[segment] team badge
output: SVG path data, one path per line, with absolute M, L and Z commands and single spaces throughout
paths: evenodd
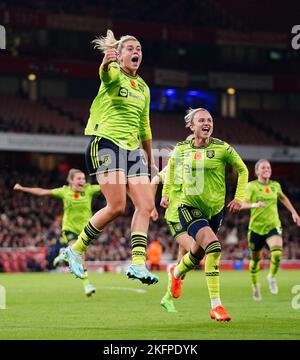
M 101 165 L 109 165 L 111 162 L 111 158 L 110 154 L 106 154 L 106 155 L 101 156 L 100 161 Z
M 207 150 L 206 153 L 207 157 L 210 158 L 210 159 L 215 157 L 215 150 Z
M 139 89 L 144 93 L 144 87 L 142 85 L 138 84 Z
M 176 223 L 174 226 L 175 231 L 178 232 L 182 230 L 182 225 L 180 223 Z
M 191 211 L 194 217 L 200 217 L 202 215 L 201 211 L 197 209 L 195 209 L 191 210 Z

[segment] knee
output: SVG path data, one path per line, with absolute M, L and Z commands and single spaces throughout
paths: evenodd
M 282 250 L 281 250 L 277 249 L 279 250 L 273 250 L 271 253 L 271 258 L 274 260 L 272 261 L 276 261 L 279 262 L 281 259 L 282 254 Z
M 121 201 L 117 202 L 113 203 L 115 204 L 109 204 L 108 207 L 109 210 L 111 214 L 112 219 L 113 218 L 115 218 L 119 216 L 124 214 L 125 213 L 126 203 Z
M 155 206 L 154 201 L 152 200 L 148 201 L 146 201 L 142 203 L 135 207 L 136 211 L 141 213 L 150 217 L 150 215 L 153 210 Z

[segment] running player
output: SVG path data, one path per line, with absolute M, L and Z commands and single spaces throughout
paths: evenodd
M 171 183 L 169 189 L 169 205 L 165 213 L 165 218 L 171 234 L 174 240 L 177 242 L 178 246 L 177 263 L 179 263 L 182 257 L 190 250 L 193 240 L 187 233 L 186 229 L 183 228 L 180 222 L 178 211 L 178 208 L 180 204 L 181 188 L 180 184 Z M 169 312 L 177 312 L 174 304 L 174 300 L 180 297 L 182 289 L 182 279 L 176 279 L 172 278 L 171 271 L 173 271 L 176 265 L 172 264 L 168 270 L 168 286 L 165 294 L 161 301 L 161 305 Z M 161 172 L 152 179 L 151 183 L 154 199 L 156 194 L 158 185 L 164 183 L 167 170 L 168 170 L 166 165 Z M 158 213 L 155 207 L 151 215 L 153 221 L 158 220 Z
M 205 274 L 212 307 L 210 314 L 211 318 L 220 321 L 229 321 L 231 318 L 221 303 L 219 285 L 219 265 L 221 253 L 221 246 L 216 234 L 221 224 L 225 202 L 225 168 L 227 163 L 231 165 L 238 171 L 238 182 L 235 197 L 227 206 L 230 212 L 238 213 L 245 197 L 245 191 L 248 179 L 248 171 L 246 166 L 234 149 L 223 141 L 211 137 L 213 130 L 213 119 L 209 112 L 202 108 L 189 110 L 184 120 L 191 123 L 190 128 L 195 135 L 195 139 L 178 143 L 170 160 L 163 190 L 161 204 L 166 209 L 169 205 L 169 196 L 170 178 L 182 184 L 182 191 L 180 200 L 179 215 L 181 225 L 186 228 L 189 235 L 195 240 L 189 252 L 184 256 L 171 274 L 176 279 L 181 278 L 198 264 L 204 251 L 206 255 L 205 264 Z M 180 173 L 180 178 L 176 180 L 173 172 Z
M 242 205 L 242 209 L 251 209 L 250 221 L 249 225 L 248 238 L 249 247 L 251 252 L 251 259 L 249 264 L 249 268 L 251 276 L 253 295 L 254 301 L 259 301 L 262 299 L 258 277 L 260 269 L 261 252 L 264 246 L 268 247 L 271 253 L 270 266 L 269 272 L 267 278 L 271 294 L 278 294 L 278 286 L 275 276 L 279 270 L 282 254 L 282 248 L 283 244 L 281 223 L 278 212 L 278 200 L 290 211 L 294 222 L 300 227 L 300 217 L 288 198 L 282 191 L 280 183 L 270 179 L 272 172 L 270 161 L 261 158 L 255 165 L 255 173 L 258 179 L 248 183 L 247 190 L 247 198 Z
M 94 39 L 95 48 L 103 52 L 104 56 L 99 71 L 101 85 L 98 93 L 91 106 L 89 119 L 84 133 L 91 136 L 86 152 L 86 161 L 90 175 L 95 175 L 107 202 L 106 206 L 95 214 L 84 228 L 75 243 L 65 251 L 68 258 L 70 270 L 76 277 L 84 278 L 81 256 L 85 252 L 89 245 L 100 233 L 105 226 L 124 212 L 126 204 L 126 193 L 129 193 L 135 207 L 131 228 L 132 262 L 126 273 L 128 278 L 137 279 L 146 284 L 155 284 L 159 279 L 146 269 L 146 257 L 147 237 L 150 215 L 154 207 L 154 203 L 148 173 L 149 169 L 155 168 L 152 150 L 152 138 L 149 117 L 150 98 L 148 86 L 137 73 L 142 60 L 142 51 L 140 42 L 133 36 L 127 35 L 116 40 L 112 31 L 108 30 L 106 36 Z M 146 160 L 140 148 L 140 142 L 148 158 Z
M 77 240 L 82 228 L 90 218 L 92 215 L 92 203 L 93 197 L 101 193 L 99 185 L 92 185 L 86 182 L 85 175 L 81 170 L 75 169 L 70 169 L 67 179 L 68 185 L 63 186 L 58 188 L 50 189 L 27 187 L 16 184 L 13 189 L 38 196 L 52 196 L 63 201 L 64 209 L 61 236 L 61 240 L 62 244 L 72 244 Z M 83 280 L 84 291 L 87 296 L 91 296 L 96 290 L 94 286 L 89 281 L 86 267 L 84 267 L 85 276 Z M 56 266 L 63 261 L 68 262 L 63 253 L 54 260 L 54 266 Z

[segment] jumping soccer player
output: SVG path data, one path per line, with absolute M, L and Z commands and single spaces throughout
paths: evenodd
M 210 314 L 211 318 L 220 321 L 229 321 L 231 318 L 221 303 L 219 285 L 219 265 L 221 253 L 221 246 L 216 234 L 221 224 L 225 202 L 225 170 L 226 164 L 232 165 L 238 172 L 238 182 L 235 197 L 227 206 L 230 212 L 238 213 L 245 198 L 245 192 L 248 179 L 248 171 L 246 166 L 234 149 L 228 144 L 221 140 L 211 137 L 213 130 L 213 119 L 209 112 L 203 108 L 189 109 L 185 118 L 186 122 L 190 122 L 190 128 L 195 135 L 195 139 L 178 143 L 169 162 L 168 171 L 163 189 L 161 204 L 166 209 L 169 205 L 169 187 L 172 180 L 182 182 L 182 191 L 180 200 L 179 215 L 181 224 L 195 241 L 189 251 L 171 273 L 175 280 L 181 278 L 198 264 L 204 251 L 206 255 L 205 264 L 205 274 L 212 307 Z M 179 179 L 174 178 L 174 168 L 177 174 L 179 167 L 181 170 Z
M 155 169 L 152 147 L 152 138 L 149 117 L 150 98 L 148 86 L 137 73 L 142 60 L 142 51 L 140 42 L 133 36 L 127 35 L 116 40 L 112 31 L 108 29 L 106 37 L 101 37 L 94 40 L 95 48 L 101 50 L 104 55 L 99 71 L 101 85 L 98 93 L 91 106 L 89 119 L 84 133 L 91 136 L 90 142 L 86 152 L 86 161 L 90 175 L 96 175 L 107 204 L 104 208 L 95 213 L 83 230 L 74 244 L 66 249 L 66 255 L 69 261 L 70 270 L 76 277 L 83 278 L 84 274 L 81 257 L 85 252 L 91 242 L 98 236 L 105 226 L 124 212 L 126 204 L 126 193 L 129 193 L 135 207 L 131 227 L 132 262 L 126 273 L 128 278 L 137 279 L 146 284 L 155 284 L 159 279 L 146 269 L 146 257 L 147 237 L 150 215 L 154 207 L 154 202 L 148 172 L 150 168 Z M 148 159 L 145 158 L 140 148 L 140 142 L 147 155 Z
M 92 215 L 92 203 L 93 197 L 101 193 L 99 185 L 93 185 L 86 183 L 85 174 L 80 170 L 71 168 L 68 174 L 67 181 L 70 184 L 58 188 L 50 189 L 27 187 L 16 184 L 13 189 L 38 196 L 52 196 L 63 201 L 64 209 L 61 236 L 61 240 L 62 244 L 72 244 L 77 240 L 82 228 L 90 218 Z M 84 267 L 85 276 L 83 280 L 84 289 L 86 296 L 91 296 L 96 290 L 94 286 L 89 281 L 86 267 Z M 63 253 L 54 260 L 54 266 L 57 266 L 59 263 L 68 262 Z
M 261 158 L 255 165 L 255 173 L 258 179 L 248 183 L 247 190 L 247 197 L 242 206 L 242 209 L 251 209 L 250 221 L 249 225 L 248 238 L 249 247 L 251 251 L 251 259 L 249 264 L 249 268 L 251 276 L 253 295 L 254 301 L 259 301 L 262 299 L 258 279 L 260 269 L 261 251 L 266 244 L 271 253 L 270 266 L 269 272 L 267 277 L 271 294 L 278 294 L 278 286 L 275 276 L 279 270 L 282 254 L 282 248 L 283 244 L 281 223 L 278 212 L 278 199 L 289 210 L 295 223 L 300 227 L 300 217 L 288 198 L 282 191 L 280 183 L 270 179 L 272 172 L 270 161 Z

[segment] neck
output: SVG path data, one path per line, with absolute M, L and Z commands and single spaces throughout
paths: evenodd
M 131 76 L 136 76 L 137 70 L 135 69 L 130 69 L 125 67 L 121 67 L 123 71 L 127 74 Z
M 200 147 L 204 147 L 208 145 L 209 145 L 210 138 L 199 138 L 195 137 L 195 143 L 194 141 L 195 146 Z
M 258 181 L 263 184 L 267 184 L 268 183 L 270 179 L 268 178 L 258 177 Z

